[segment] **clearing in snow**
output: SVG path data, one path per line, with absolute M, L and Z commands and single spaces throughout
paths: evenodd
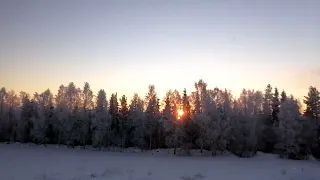
M 255 157 L 246 159 L 233 156 L 201 157 L 178 157 L 161 153 L 153 155 L 150 153 L 127 153 L 107 152 L 66 148 L 57 148 L 54 146 L 45 147 L 39 146 L 31 146 L 27 144 L 0 144 L 0 179 L 3 180 L 203 180 L 305 180 L 320 180 L 320 162 L 315 160 L 299 161 L 279 159 L 275 155 L 265 154 L 259 154 Z

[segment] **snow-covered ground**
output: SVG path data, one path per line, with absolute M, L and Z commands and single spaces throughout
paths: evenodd
M 259 180 L 320 180 L 320 162 L 315 160 L 303 161 L 283 160 L 269 154 L 259 154 L 253 158 L 244 159 L 233 156 L 203 157 L 180 157 L 168 155 L 165 153 L 157 153 L 153 155 L 150 153 L 128 153 L 106 152 L 90 150 L 85 150 L 65 148 L 57 148 L 54 146 L 45 147 L 37 146 L 31 146 L 27 144 L 0 144 L 0 179 L 3 180 L 180 180 Z

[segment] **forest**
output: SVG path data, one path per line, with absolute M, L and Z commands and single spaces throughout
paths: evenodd
M 16 142 L 25 143 L 68 145 L 72 147 L 79 146 L 83 147 L 90 146 L 99 149 L 107 147 L 116 147 L 125 148 L 132 147 L 144 150 L 166 148 L 171 148 L 188 156 L 191 149 L 197 149 L 202 153 L 204 149 L 211 152 L 213 156 L 229 151 L 240 157 L 252 157 L 259 151 L 277 154 L 282 158 L 297 159 L 308 159 L 311 155 L 320 159 L 320 93 L 316 87 L 310 86 L 308 93 L 304 97 L 303 102 L 299 102 L 293 95 L 289 95 L 268 84 L 263 91 L 248 89 L 244 89 L 238 98 L 234 98 L 229 90 L 216 88 L 208 89 L 206 84 L 202 79 L 194 84 L 194 89 L 188 93 L 186 89 L 182 92 L 175 90 L 169 90 L 161 101 L 158 96 L 154 85 L 149 85 L 148 93 L 144 97 L 134 94 L 129 103 L 125 95 L 119 96 L 116 92 L 107 97 L 106 92 L 102 89 L 94 96 L 89 84 L 85 82 L 83 88 L 76 87 L 73 81 L 66 86 L 62 84 L 55 95 L 49 90 L 31 95 L 25 92 L 16 93 L 3 87 L 0 91 L 0 141 L 10 143 Z M 301 103 L 305 104 L 305 110 L 301 111 Z

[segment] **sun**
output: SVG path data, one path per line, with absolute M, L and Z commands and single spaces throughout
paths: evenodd
M 184 111 L 180 109 L 177 111 L 178 114 L 178 118 L 179 120 L 184 113 Z
M 182 116 L 184 113 L 184 111 L 180 109 L 179 111 L 178 109 L 178 116 Z

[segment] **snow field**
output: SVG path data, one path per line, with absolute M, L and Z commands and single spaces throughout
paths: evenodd
M 134 153 L 130 152 L 108 152 L 89 149 L 84 150 L 79 148 L 74 149 L 62 147 L 59 148 L 53 145 L 46 147 L 27 144 L 0 144 L 0 179 L 3 180 L 180 180 L 260 180 L 320 180 L 320 162 L 315 160 L 299 161 L 279 159 L 275 155 L 259 153 L 256 157 L 250 158 L 239 158 L 232 155 L 228 155 L 212 157 L 208 156 L 204 157 L 187 157 L 168 155 L 168 150 L 161 150 L 149 152 Z

